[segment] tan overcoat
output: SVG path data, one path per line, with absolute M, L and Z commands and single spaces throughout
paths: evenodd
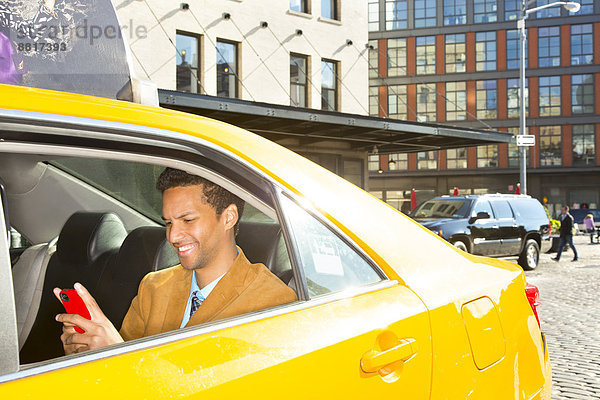
M 191 326 L 284 304 L 297 300 L 296 294 L 262 264 L 251 264 L 239 248 L 239 253 L 229 271 L 225 274 L 186 325 Z M 193 271 L 184 269 L 180 264 L 174 267 L 147 274 L 140 283 L 137 296 L 133 300 L 123 322 L 120 333 L 124 340 L 130 340 L 178 329 L 181 323 L 189 295 Z

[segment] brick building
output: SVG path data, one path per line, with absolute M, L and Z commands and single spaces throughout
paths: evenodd
M 519 133 L 519 39 L 516 22 L 520 0 L 369 0 L 370 88 L 370 114 L 376 116 Z M 528 39 L 526 76 L 528 89 L 528 133 L 536 136 L 536 145 L 528 150 L 528 193 L 540 199 L 546 198 L 551 209 L 556 211 L 561 204 L 599 208 L 600 202 L 600 52 L 594 50 L 600 43 L 600 3 L 592 0 L 581 0 L 581 10 L 573 15 L 561 7 L 551 7 L 532 14 L 527 20 Z M 455 185 L 463 193 L 512 192 L 519 179 L 518 147 L 514 144 L 494 144 L 479 147 L 434 151 L 426 149 L 417 153 L 373 154 L 369 155 L 370 185 L 372 193 L 400 209 L 406 209 L 412 188 L 416 188 L 419 201 L 437 195 L 451 193 Z M 549 0 L 538 0 L 532 7 L 548 4 Z

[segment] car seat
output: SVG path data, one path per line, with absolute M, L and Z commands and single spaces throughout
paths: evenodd
M 137 228 L 127 235 L 116 257 L 110 260 L 103 272 L 98 284 L 95 297 L 98 304 L 104 313 L 118 330 L 119 329 L 133 299 L 137 294 L 139 285 L 142 279 L 147 273 L 156 271 L 179 264 L 178 255 L 166 239 L 165 228 L 156 226 L 146 226 Z
M 70 217 L 64 225 L 59 235 L 56 247 L 56 251 L 51 257 L 46 270 L 39 309 L 30 332 L 20 352 L 20 359 L 22 364 L 36 362 L 64 355 L 62 344 L 60 338 L 63 326 L 54 319 L 56 314 L 65 312 L 62 306 L 53 293 L 53 288 L 72 288 L 75 282 L 80 282 L 94 295 L 93 291 L 104 268 L 112 255 L 114 257 L 127 234 L 123 223 L 115 213 L 83 212 L 77 212 Z

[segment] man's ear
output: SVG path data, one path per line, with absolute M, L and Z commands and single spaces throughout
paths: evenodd
M 233 229 L 238 220 L 239 216 L 238 215 L 238 210 L 236 205 L 232 203 L 228 207 L 224 209 L 221 215 L 221 220 L 224 221 L 225 227 L 226 230 Z

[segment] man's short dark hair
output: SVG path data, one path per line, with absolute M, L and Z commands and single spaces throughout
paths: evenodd
M 231 204 L 235 204 L 238 211 L 238 220 L 234 227 L 234 234 L 237 235 L 239 230 L 239 223 L 242 217 L 245 203 L 242 199 L 216 184 L 206 179 L 196 175 L 193 175 L 181 170 L 168 167 L 160 174 L 155 187 L 162 193 L 169 188 L 202 185 L 202 190 L 207 203 L 213 208 L 218 216 Z
M 563 208 L 568 212 L 570 209 L 571 208 L 567 205 L 563 205 L 562 208 Z

